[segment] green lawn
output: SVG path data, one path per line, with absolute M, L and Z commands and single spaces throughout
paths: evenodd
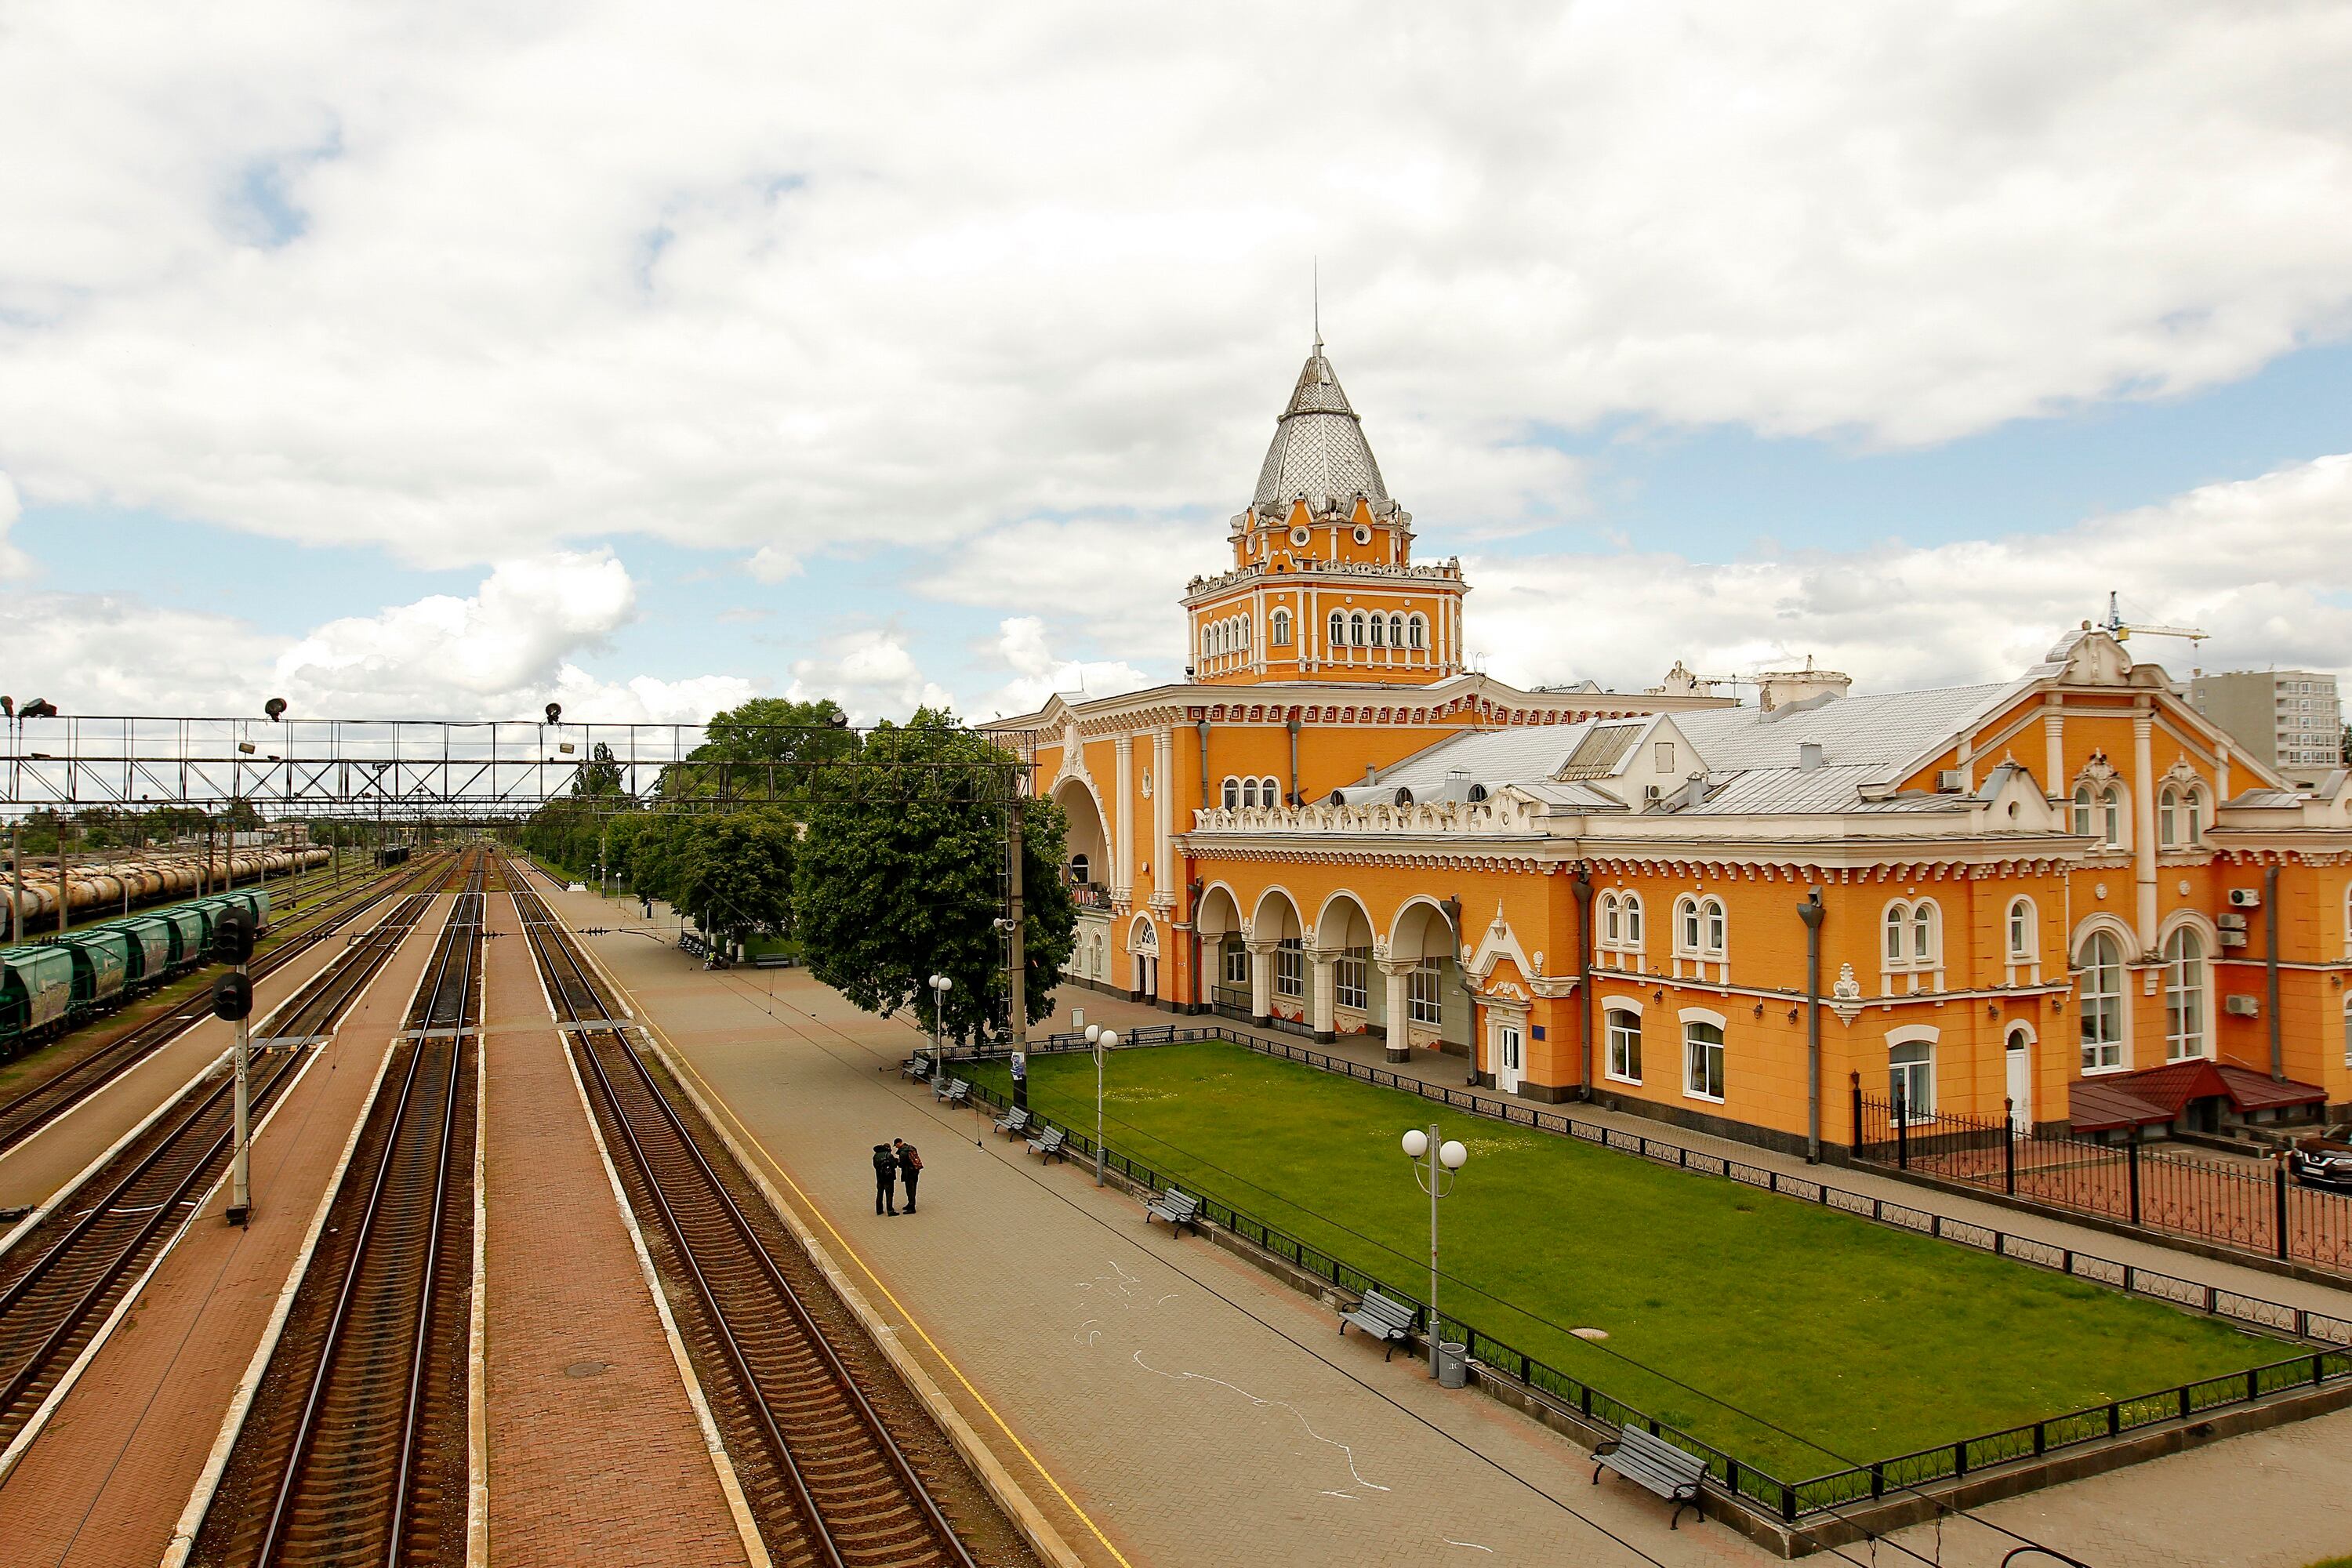
M 1494 1336 L 1790 1480 L 2057 1414 L 2285 1357 L 2294 1348 L 2147 1301 L 1715 1178 L 1690 1174 L 1549 1134 L 1442 1110 L 1419 1099 L 1217 1044 L 1121 1051 L 1111 1061 L 1105 1124 L 1111 1147 L 1419 1296 L 1426 1291 L 1427 1206 L 1397 1142 L 1405 1129 L 1436 1121 L 1472 1154 L 1442 1213 L 1443 1306 Z M 1094 1069 L 1090 1057 L 1033 1057 L 1031 1103 L 1083 1131 L 1093 1127 Z M 1003 1093 L 1003 1069 L 983 1066 L 974 1076 Z M 1580 1326 L 1605 1330 L 1605 1344 L 1570 1335 Z

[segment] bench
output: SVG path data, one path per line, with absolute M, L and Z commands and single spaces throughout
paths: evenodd
M 795 966 L 799 961 L 792 955 L 773 952 L 755 955 L 752 961 L 753 967 L 757 969 L 783 968 Z
M 1199 1214 L 1202 1200 L 1171 1187 L 1160 1194 L 1147 1207 L 1147 1226 L 1154 1217 L 1170 1223 L 1171 1235 L 1181 1236 L 1183 1227 L 1189 1226 L 1197 1233 L 1200 1228 Z
M 1064 1129 L 1057 1127 L 1048 1127 L 1041 1134 L 1027 1141 L 1027 1150 L 1048 1159 L 1066 1160 L 1066 1135 Z
M 1349 1323 L 1384 1343 L 1384 1362 L 1391 1357 L 1396 1345 L 1406 1342 L 1419 1319 L 1418 1309 L 1368 1289 L 1355 1307 L 1340 1314 L 1339 1333 L 1344 1338 Z
M 909 1058 L 901 1067 L 902 1076 L 911 1081 L 926 1081 L 932 1076 L 932 1067 L 929 1058 L 925 1055 L 919 1053 Z
M 993 1131 L 1022 1136 L 1030 1131 L 1033 1121 L 1032 1112 L 1024 1106 L 1010 1109 L 993 1123 Z
M 1670 1530 L 1677 1528 L 1680 1511 L 1687 1506 L 1704 1517 L 1702 1483 L 1706 1473 L 1706 1462 L 1639 1426 L 1624 1425 L 1618 1437 L 1602 1442 L 1592 1453 L 1596 1463 L 1592 1484 L 1598 1485 L 1601 1469 L 1610 1469 L 1676 1505 L 1670 1520 Z
M 958 1078 L 953 1079 L 933 1079 L 934 1098 L 951 1109 L 968 1104 L 971 1087 L 965 1079 Z

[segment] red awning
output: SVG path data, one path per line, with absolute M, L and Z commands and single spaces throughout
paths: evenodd
M 2193 1058 L 2132 1072 L 2077 1079 L 2071 1088 L 2069 1121 L 2078 1132 L 2162 1124 L 2178 1120 L 2192 1101 L 2210 1098 L 2225 1098 L 2239 1113 L 2326 1102 L 2325 1089 L 2297 1082 L 2275 1082 L 2266 1075 L 2242 1067 Z

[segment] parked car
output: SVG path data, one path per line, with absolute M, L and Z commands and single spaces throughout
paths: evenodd
M 2306 1185 L 2352 1192 L 2352 1122 L 2328 1127 L 2320 1133 L 2299 1140 L 2290 1151 L 2290 1166 L 2296 1178 Z

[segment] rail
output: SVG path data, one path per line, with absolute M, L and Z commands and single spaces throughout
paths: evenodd
M 929 1540 L 902 1542 L 915 1553 L 893 1555 L 895 1562 L 937 1562 L 975 1568 L 972 1558 L 908 1458 L 703 1151 L 620 1028 L 574 1030 L 572 1047 L 660 1221 L 746 1408 L 785 1479 L 799 1520 L 828 1568 L 871 1558 L 871 1536 L 888 1532 L 887 1510 L 908 1508 Z M 783 1308 L 799 1344 L 814 1356 L 824 1375 L 816 1379 L 761 1378 L 731 1319 L 725 1289 L 704 1265 L 752 1268 L 768 1300 Z M 614 1010 L 581 962 L 572 942 L 535 893 L 516 891 L 518 910 L 559 1010 L 568 1021 L 612 1017 Z M 829 1388 L 862 1436 L 846 1454 L 836 1448 L 804 1465 L 779 1416 L 789 1418 L 805 1445 L 837 1425 L 821 1397 Z M 876 1498 L 856 1474 L 860 1463 L 879 1458 L 898 1496 Z M 629 1062 L 627 1096 L 605 1066 L 608 1050 Z M 869 1544 L 845 1552 L 838 1538 L 846 1524 Z M 716 1212 L 720 1225 L 690 1225 L 679 1204 L 701 1216 Z M 674 1203 L 671 1186 L 690 1178 L 693 1190 Z M 723 1260 L 705 1257 L 722 1245 L 733 1254 Z M 665 1144 L 659 1154 L 648 1146 L 649 1135 Z M 772 1336 L 772 1318 L 760 1326 Z

